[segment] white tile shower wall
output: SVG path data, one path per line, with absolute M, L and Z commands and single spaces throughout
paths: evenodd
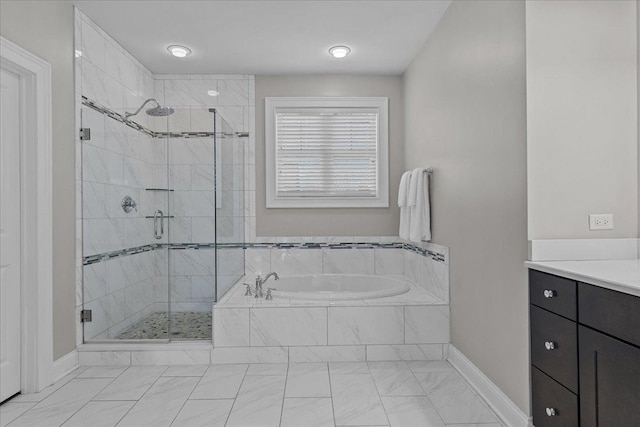
M 107 107 L 121 111 L 125 109 L 136 108 L 146 99 L 155 97 L 154 78 L 151 72 L 89 18 L 76 9 L 75 15 L 76 21 L 75 31 L 76 47 L 76 70 L 80 72 L 76 77 L 77 89 L 81 94 Z M 135 121 L 147 127 L 147 116 L 143 114 L 136 117 Z
M 158 75 L 156 79 L 156 96 L 163 102 L 176 108 L 176 113 L 169 117 L 169 130 L 173 132 L 184 131 L 198 132 L 213 131 L 214 117 L 208 110 L 214 107 L 217 112 L 231 127 L 233 132 L 248 132 L 253 139 L 253 121 L 249 120 L 249 108 L 253 103 L 253 76 L 243 75 Z M 171 187 L 175 189 L 171 211 L 177 216 L 172 223 L 180 232 L 174 236 L 179 237 L 186 242 L 210 242 L 214 240 L 213 201 L 213 140 L 175 139 L 170 142 L 169 163 Z M 218 170 L 218 186 L 220 190 L 216 200 L 218 220 L 217 229 L 218 241 L 222 243 L 239 242 L 245 240 L 245 215 L 255 211 L 254 204 L 255 193 L 249 184 L 253 166 L 248 166 L 247 152 L 250 141 L 245 138 L 218 138 L 216 150 Z M 209 96 L 209 91 L 216 91 L 219 96 Z
M 84 266 L 84 308 L 92 311 L 93 321 L 85 324 L 84 329 L 85 339 L 99 339 L 116 338 L 123 330 L 153 311 L 153 299 L 156 252 L 150 251 L 128 256 L 115 258 L 104 262 L 100 262 Z
M 216 281 L 216 263 L 218 276 L 217 286 L 218 294 L 222 295 L 238 278 L 243 276 L 244 270 L 242 248 L 219 248 L 217 252 L 212 248 L 202 248 L 198 249 L 183 249 L 158 252 L 170 255 L 170 275 L 171 281 L 170 298 L 168 289 L 168 278 L 166 274 L 157 276 L 154 283 L 154 300 L 157 311 L 166 311 L 167 303 L 170 299 L 172 304 L 171 311 L 204 311 L 208 312 L 215 297 Z M 162 262 L 166 264 L 166 258 Z
M 77 237 L 76 261 L 77 313 L 82 306 L 93 311 L 93 322 L 85 324 L 85 339 L 112 338 L 153 309 L 154 253 L 147 253 L 119 258 L 82 268 L 82 257 L 151 243 L 151 222 L 142 217 L 149 211 L 153 211 L 154 199 L 143 190 L 153 185 L 153 140 L 149 137 L 82 105 L 82 96 L 120 113 L 137 108 L 145 99 L 154 97 L 154 86 L 152 74 L 85 15 L 75 8 L 75 26 L 76 114 L 77 128 L 86 127 L 92 129 L 91 141 L 81 142 L 76 134 L 76 195 Z M 138 204 L 138 210 L 126 214 L 119 205 L 125 195 L 131 196 Z M 143 126 L 149 126 L 147 115 L 141 114 L 134 119 Z M 87 288 L 83 296 L 83 269 Z M 77 336 L 78 345 L 83 338 L 80 332 Z
M 149 244 L 152 224 L 144 215 L 150 215 L 154 207 L 153 197 L 144 189 L 152 186 L 153 156 L 153 143 L 150 137 L 134 130 L 91 109 L 84 107 L 83 112 L 83 126 L 92 128 L 92 139 L 83 143 L 82 182 L 82 214 L 84 230 L 83 242 L 84 256 L 91 255 Z M 129 196 L 138 203 L 138 209 L 125 214 L 121 206 L 122 198 Z

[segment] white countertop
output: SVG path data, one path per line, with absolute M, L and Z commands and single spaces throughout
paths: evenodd
M 640 297 L 640 260 L 636 259 L 630 259 L 628 260 L 566 261 L 528 261 L 524 264 L 529 268 L 556 275 L 566 277 L 573 280 L 591 284 Z

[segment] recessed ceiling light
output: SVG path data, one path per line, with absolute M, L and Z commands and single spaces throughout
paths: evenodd
M 191 54 L 191 50 L 188 48 L 184 46 L 176 45 L 172 45 L 167 47 L 167 49 L 170 53 L 176 57 L 181 58 L 183 58 Z
M 83 52 L 79 50 L 75 50 L 75 56 L 76 58 L 81 57 L 83 56 Z
M 343 58 L 348 55 L 351 51 L 350 47 L 344 46 L 334 46 L 329 49 L 329 53 L 335 58 Z
M 219 92 L 215 90 L 208 90 L 207 93 L 209 96 L 213 96 L 214 97 L 219 95 Z

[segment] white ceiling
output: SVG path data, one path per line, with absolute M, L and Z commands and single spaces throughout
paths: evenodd
M 180 0 L 166 1 L 144 0 L 71 0 L 77 6 L 155 74 L 209 74 L 214 73 L 269 74 L 355 73 L 374 74 L 402 74 L 449 6 L 451 0 L 393 1 L 206 1 Z M 173 58 L 165 48 L 172 43 L 190 47 L 194 53 L 185 59 Z M 336 60 L 328 54 L 329 47 L 341 44 L 350 45 L 352 52 L 346 59 Z

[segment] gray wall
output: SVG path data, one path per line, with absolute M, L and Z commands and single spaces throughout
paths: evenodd
M 636 14 L 636 1 L 531 1 L 526 4 L 528 188 L 529 239 L 572 238 L 636 238 L 638 227 L 637 137 Z M 589 231 L 588 214 L 609 213 L 614 215 L 614 230 Z
M 451 267 L 452 343 L 477 366 L 513 401 L 527 414 L 529 409 L 528 325 L 528 305 L 526 272 L 523 264 L 527 256 L 525 63 L 525 4 L 520 1 L 454 1 L 405 74 L 405 102 L 406 124 L 405 166 L 409 169 L 420 166 L 431 166 L 435 168 L 431 186 L 433 242 L 451 247 Z
M 317 76 L 256 76 L 256 228 L 257 236 L 381 236 L 385 235 L 394 236 L 398 235 L 399 213 L 397 206 L 397 191 L 400 177 L 403 172 L 404 150 L 403 97 L 401 76 L 341 76 L 319 75 Z M 389 162 L 390 208 L 341 209 L 266 209 L 265 182 L 265 134 L 264 101 L 265 97 L 292 97 L 295 96 L 383 96 L 389 98 Z
M 16 44 L 40 57 L 52 65 L 53 109 L 53 239 L 54 250 L 53 257 L 53 350 L 54 360 L 75 349 L 75 265 L 74 261 L 75 237 L 75 186 L 74 119 L 73 9 L 70 3 L 61 1 L 4 1 L 0 2 L 0 34 Z

